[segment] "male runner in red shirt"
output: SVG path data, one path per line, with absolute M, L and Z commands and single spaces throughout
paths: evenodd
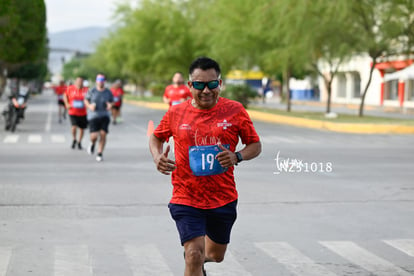
M 190 67 L 190 80 L 188 84 L 194 99 L 172 107 L 166 113 L 150 139 L 149 146 L 157 169 L 162 173 L 168 175 L 172 172 L 173 195 L 169 205 L 171 215 L 175 221 L 185 253 L 185 276 L 195 276 L 206 275 L 203 266 L 204 262 L 222 262 L 227 246 L 230 240 L 230 232 L 236 218 L 236 208 L 238 196 L 233 175 L 234 166 L 243 160 L 251 160 L 261 153 L 261 145 L 260 140 L 246 111 L 240 103 L 219 97 L 221 82 L 219 65 L 212 59 L 204 57 L 195 60 Z M 168 158 L 169 146 L 164 150 L 163 145 L 170 136 L 174 137 L 175 161 Z M 238 152 L 234 152 L 240 138 L 246 146 Z
M 66 91 L 67 87 L 64 81 L 62 79 L 59 84 L 59 85 L 54 88 L 55 92 L 56 96 L 57 94 L 58 109 L 59 123 L 63 122 L 62 121 L 62 117 L 64 119 L 66 119 L 66 110 L 64 100 L 64 95 Z
M 171 106 L 174 105 L 179 104 L 187 100 L 188 99 L 192 98 L 192 95 L 188 87 L 184 84 L 184 80 L 183 76 L 181 72 L 176 72 L 172 78 L 173 84 L 169 85 L 165 88 L 164 96 L 163 97 L 163 101 Z
M 77 146 L 81 151 L 82 147 L 81 143 L 84 133 L 84 131 L 87 127 L 87 112 L 86 107 L 84 101 L 85 96 L 88 91 L 88 87 L 83 87 L 83 79 L 79 76 L 75 81 L 74 85 L 69 86 L 66 91 L 64 95 L 64 102 L 70 116 L 71 124 L 72 125 L 71 130 L 73 138 L 72 147 L 73 150 Z M 77 129 L 79 127 L 79 136 L 78 140 L 76 139 Z
M 114 126 L 117 122 L 117 118 L 122 119 L 120 118 L 121 112 L 122 101 L 124 93 L 124 92 L 122 88 L 122 84 L 121 80 L 117 80 L 111 88 L 110 90 L 111 90 L 113 97 L 114 101 L 112 107 L 112 119 Z

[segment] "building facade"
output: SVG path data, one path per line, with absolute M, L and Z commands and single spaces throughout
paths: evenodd
M 384 77 L 389 74 L 404 69 L 413 64 L 413 60 L 394 59 L 396 60 L 379 62 L 375 66 L 370 85 L 365 98 L 365 105 L 391 107 L 414 108 L 414 79 L 394 79 L 386 81 Z M 349 104 L 360 104 L 361 100 L 361 95 L 369 79 L 370 70 L 372 66 L 372 59 L 367 55 L 359 55 L 354 57 L 349 61 L 340 65 L 338 72 L 332 83 L 332 103 Z M 326 101 L 327 97 L 327 90 L 321 77 L 318 81 L 321 93 L 320 101 Z M 320 67 L 325 74 L 329 74 L 329 68 L 325 67 L 322 63 Z

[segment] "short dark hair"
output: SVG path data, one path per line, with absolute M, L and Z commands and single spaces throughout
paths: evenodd
M 192 62 L 189 68 L 189 72 L 190 76 L 194 71 L 196 69 L 200 69 L 204 70 L 213 69 L 216 71 L 218 77 L 219 76 L 221 75 L 221 72 L 219 64 L 214 60 L 210 58 L 206 57 L 199 57 Z

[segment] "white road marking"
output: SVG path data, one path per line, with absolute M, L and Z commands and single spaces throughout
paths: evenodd
M 335 276 L 337 275 L 324 267 L 318 264 L 295 248 L 289 244 L 285 242 L 263 242 L 261 243 L 255 243 L 255 246 L 260 249 L 283 265 L 291 272 L 297 275 L 304 276 Z
M 321 244 L 342 257 L 346 259 L 352 263 L 357 265 L 377 276 L 387 276 L 391 275 L 396 276 L 412 276 L 412 274 L 399 268 L 388 261 L 380 257 L 375 255 L 367 250 L 359 246 L 353 242 L 347 241 L 325 241 L 319 243 Z
M 66 139 L 64 135 L 52 135 L 51 138 L 52 143 L 65 143 Z
M 155 245 L 149 245 L 139 246 L 125 245 L 124 250 L 131 266 L 132 271 L 134 276 L 160 276 L 158 275 L 167 276 L 174 276 L 167 264 L 164 258 Z
M 12 252 L 12 249 L 7 247 L 0 247 L 0 276 L 6 276 L 10 260 Z
M 31 144 L 35 143 L 37 144 L 42 142 L 42 136 L 40 135 L 29 135 L 28 138 L 28 143 L 33 143 Z
M 86 245 L 81 245 L 77 246 L 56 246 L 55 251 L 54 276 L 92 276 L 93 274 L 92 268 L 90 264 L 88 249 Z
M 208 275 L 215 276 L 251 276 L 251 274 L 245 270 L 241 264 L 239 263 L 231 252 L 232 251 L 227 251 L 223 262 L 219 264 L 213 263 L 206 263 L 205 266 Z
M 50 102 L 48 112 L 45 126 L 45 130 L 46 132 L 50 132 L 51 129 L 52 117 L 53 104 L 54 103 Z
M 4 138 L 3 142 L 6 143 L 17 143 L 18 139 L 19 139 L 19 135 L 8 135 Z
M 412 239 L 398 239 L 396 240 L 384 240 L 384 242 L 393 247 L 399 250 L 412 257 L 414 257 L 414 240 Z

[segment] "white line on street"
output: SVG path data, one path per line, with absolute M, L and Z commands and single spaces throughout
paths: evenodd
M 173 274 L 167 265 L 165 260 L 155 245 L 135 246 L 129 245 L 125 245 L 124 250 L 131 266 L 132 271 L 134 276 L 157 276 L 161 275 L 166 276 L 173 276 Z
M 53 104 L 54 103 L 50 102 L 48 112 L 45 126 L 45 130 L 46 132 L 50 132 L 51 129 L 52 117 Z
M 206 271 L 207 269 L 207 274 L 213 276 L 251 276 L 251 274 L 245 270 L 241 264 L 237 261 L 233 254 L 229 251 L 227 251 L 223 262 L 218 265 L 219 264 L 211 263 L 206 263 L 205 266 Z
M 410 239 L 398 239 L 396 240 L 384 240 L 384 242 L 393 247 L 399 250 L 412 257 L 414 257 L 414 240 Z
M 35 143 L 37 144 L 42 142 L 42 136 L 40 135 L 29 135 L 28 138 L 28 143 L 34 144 Z
M 283 265 L 291 272 L 297 275 L 304 276 L 333 276 L 337 275 L 324 267 L 318 264 L 295 248 L 289 244 L 285 242 L 263 242 L 261 243 L 255 243 L 255 246 L 260 249 Z
M 3 142 L 6 143 L 17 143 L 18 139 L 19 139 L 19 135 L 8 135 L 4 138 Z
M 65 143 L 66 139 L 64 135 L 52 135 L 51 138 L 52 143 Z
M 7 247 L 0 247 L 0 276 L 6 276 L 11 256 L 12 249 Z
M 86 245 L 81 245 L 79 246 L 56 246 L 55 251 L 54 276 L 92 276 L 93 274 L 92 268 L 90 264 L 89 257 L 88 249 Z
M 397 267 L 388 261 L 377 256 L 365 249 L 352 242 L 348 241 L 321 241 L 320 244 L 321 244 L 342 257 L 372 273 L 373 275 L 380 276 L 387 276 L 391 275 L 396 276 L 412 276 L 412 274 Z

